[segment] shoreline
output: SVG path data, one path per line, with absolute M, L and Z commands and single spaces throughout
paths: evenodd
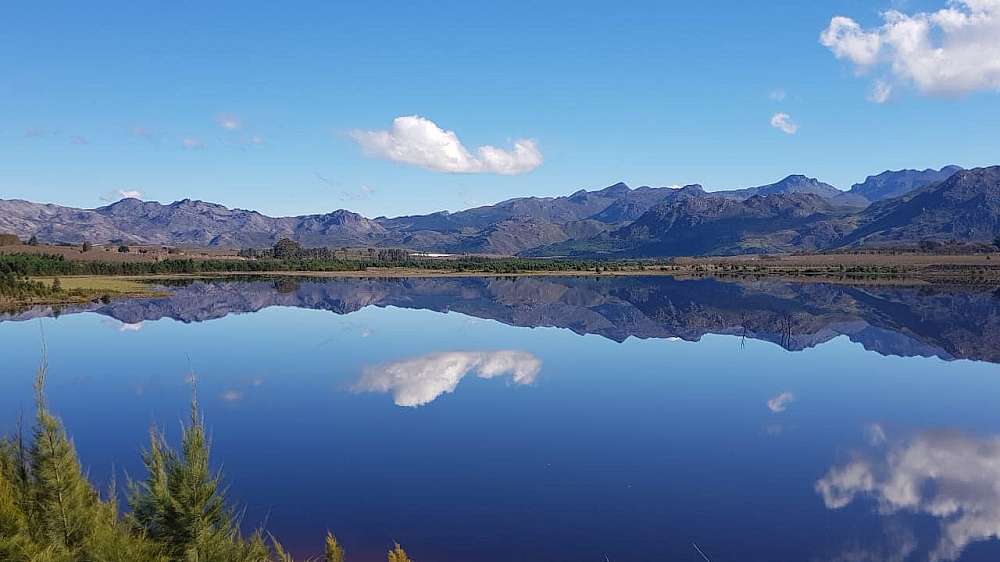
M 987 274 L 965 268 L 938 270 L 911 270 L 871 272 L 849 272 L 811 267 L 773 267 L 745 270 L 698 266 L 667 266 L 660 268 L 591 271 L 587 270 L 522 271 L 509 273 L 403 268 L 373 268 L 362 271 L 294 271 L 288 270 L 264 272 L 207 272 L 187 274 L 93 275 L 59 276 L 60 281 L 67 289 L 67 294 L 51 297 L 37 297 L 0 303 L 0 310 L 45 305 L 68 305 L 133 298 L 158 298 L 170 294 L 152 287 L 159 281 L 173 281 L 244 278 L 349 279 L 519 277 L 607 277 L 614 278 L 637 277 L 668 277 L 680 280 L 714 279 L 725 282 L 776 280 L 793 283 L 818 283 L 869 286 L 929 287 L 942 285 L 975 287 L 988 286 L 1000 287 L 1000 271 L 992 271 Z M 51 283 L 54 277 L 35 277 L 31 280 Z
M 678 257 L 662 263 L 595 262 L 587 263 L 588 269 L 514 269 L 510 271 L 494 271 L 448 267 L 448 260 L 442 260 L 429 267 L 368 267 L 362 270 L 311 270 L 277 269 L 273 271 L 204 271 L 192 273 L 84 274 L 58 276 L 63 291 L 50 295 L 0 300 L 0 311 L 39 306 L 75 305 L 131 298 L 157 298 L 170 294 L 155 286 L 157 282 L 234 278 L 295 278 L 310 279 L 528 277 L 669 277 L 681 280 L 714 279 L 727 282 L 776 280 L 794 283 L 822 283 L 867 286 L 935 286 L 1000 287 L 1000 253 L 952 255 L 910 254 L 859 254 L 755 255 L 720 257 Z M 30 276 L 31 280 L 52 285 L 57 276 Z

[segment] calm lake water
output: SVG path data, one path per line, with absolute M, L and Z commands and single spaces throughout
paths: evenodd
M 49 401 L 66 423 L 93 479 L 105 483 L 113 472 L 142 474 L 138 454 L 153 423 L 176 438 L 191 393 L 190 372 L 197 374 L 199 395 L 233 499 L 246 507 L 247 524 L 262 523 L 301 555 L 317 554 L 326 529 L 337 532 L 353 561 L 382 560 L 392 541 L 400 541 L 418 562 L 477 561 L 954 561 L 1000 561 L 1000 293 L 994 288 L 912 288 L 648 278 L 539 278 L 501 278 L 209 281 L 174 287 L 170 298 L 116 303 L 73 311 L 32 310 L 0 321 L 3 361 L 0 383 L 0 430 L 13 431 L 20 410 L 31 413 L 31 383 L 44 331 L 50 355 Z

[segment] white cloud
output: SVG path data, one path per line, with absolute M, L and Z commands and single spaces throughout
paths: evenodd
M 193 137 L 184 137 L 181 142 L 182 146 L 187 149 L 200 149 L 205 147 L 201 140 Z
M 773 397 L 767 401 L 767 408 L 773 413 L 780 413 L 785 411 L 790 403 L 792 403 L 795 399 L 794 395 L 790 392 L 783 392 L 778 395 Z
M 786 99 L 787 95 L 785 90 L 780 88 L 771 91 L 768 97 L 773 101 L 782 101 Z
M 241 122 L 239 118 L 233 115 L 228 114 L 224 114 L 217 117 L 216 121 L 219 126 L 227 130 L 232 131 L 238 130 L 241 126 Z
M 886 68 L 895 81 L 914 85 L 922 93 L 933 95 L 955 95 L 984 90 L 1000 91 L 1000 0 L 951 0 L 939 11 L 907 14 L 897 10 L 890 10 L 882 13 L 883 25 L 866 30 L 852 18 L 835 16 L 820 36 L 820 43 L 830 49 L 836 57 L 853 63 L 858 73 L 864 73 L 874 68 Z M 880 103 L 888 98 L 891 86 L 887 83 L 880 87 L 877 82 L 870 99 Z
M 144 198 L 144 192 L 137 189 L 120 189 L 118 190 L 110 191 L 100 196 L 100 200 L 108 202 L 111 202 L 129 198 L 140 199 Z
M 492 352 L 441 352 L 377 366 L 367 369 L 361 379 L 355 386 L 355 390 L 373 392 L 392 392 L 395 405 L 413 407 L 428 404 L 443 394 L 453 392 L 463 377 L 472 372 L 485 379 L 510 374 L 515 384 L 524 385 L 533 383 L 541 368 L 541 360 L 532 354 L 521 351 L 496 351 Z
M 832 51 L 838 59 L 846 58 L 858 65 L 863 66 L 875 64 L 881 47 L 881 37 L 879 33 L 865 31 L 853 19 L 841 16 L 837 16 L 832 18 L 828 27 L 821 33 L 820 42 Z
M 796 133 L 799 127 L 799 125 L 793 121 L 790 115 L 786 113 L 780 113 L 780 112 L 773 115 L 770 120 L 770 125 L 784 133 L 791 135 Z
M 508 150 L 486 145 L 477 148 L 474 155 L 467 150 L 454 132 L 442 129 L 429 119 L 414 115 L 396 117 L 390 130 L 365 131 L 357 130 L 350 134 L 368 155 L 396 162 L 415 165 L 431 170 L 450 173 L 490 173 L 504 175 L 515 175 L 530 172 L 542 164 L 543 158 L 535 140 L 527 139 L 514 140 L 512 149 Z
M 138 332 L 142 330 L 145 324 L 141 321 L 136 323 L 127 323 L 111 318 L 104 319 L 101 323 L 121 333 Z
M 933 562 L 957 560 L 968 545 L 980 541 L 1000 538 L 1000 437 L 979 438 L 955 433 L 927 432 L 886 447 L 870 459 L 860 457 L 832 469 L 816 483 L 815 488 L 829 509 L 844 508 L 859 497 L 869 497 L 876 500 L 880 513 L 887 515 L 902 512 L 924 515 L 939 519 L 940 531 L 937 543 L 925 558 Z

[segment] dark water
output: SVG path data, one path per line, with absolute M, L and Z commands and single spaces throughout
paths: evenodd
M 49 310 L 34 310 L 0 322 L 4 358 L 0 380 L 0 429 L 12 430 L 20 408 L 30 409 L 30 386 L 44 328 L 50 356 L 50 399 L 70 429 L 92 477 L 103 483 L 113 471 L 140 474 L 138 454 L 152 423 L 175 435 L 190 395 L 189 372 L 197 373 L 201 401 L 234 499 L 246 505 L 248 523 L 262 523 L 301 554 L 316 554 L 326 528 L 339 534 L 352 561 L 381 560 L 392 541 L 400 541 L 419 562 L 484 560 L 703 561 L 694 544 L 712 561 L 1000 561 L 1000 297 L 994 288 L 892 288 L 675 280 L 660 278 L 530 278 L 201 282 L 176 288 L 169 299 L 116 303 L 52 317 Z

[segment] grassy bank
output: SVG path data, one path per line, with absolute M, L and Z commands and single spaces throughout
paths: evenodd
M 141 280 L 109 276 L 99 277 L 94 276 L 74 277 L 29 277 L 9 273 L 0 275 L 0 311 L 18 309 L 35 305 L 69 305 L 100 301 L 107 302 L 117 298 L 134 297 L 138 298 L 160 296 L 166 293 L 155 289 L 148 283 Z
M 929 283 L 1000 284 L 1000 254 L 939 255 L 904 253 L 878 253 L 680 258 L 656 260 L 600 261 L 588 260 L 499 258 L 464 256 L 444 259 L 413 257 L 404 253 L 376 254 L 355 254 L 349 259 L 329 256 L 310 250 L 279 258 L 272 253 L 253 257 L 116 261 L 70 259 L 61 254 L 29 253 L 0 254 L 0 310 L 42 304 L 71 304 L 125 297 L 146 297 L 159 295 L 149 282 L 170 278 L 211 277 L 223 275 L 287 275 L 325 277 L 388 277 L 520 275 L 667 275 L 682 278 L 716 277 L 750 279 L 773 278 L 795 281 L 879 284 L 924 284 Z
M 33 427 L 26 436 L 20 433 L 0 439 L 0 561 L 15 562 L 294 562 L 278 539 L 261 528 L 247 535 L 241 533 L 238 511 L 225 497 L 221 474 L 211 469 L 209 440 L 196 400 L 192 403 L 189 420 L 183 427 L 179 449 L 173 449 L 162 432 L 152 429 L 148 449 L 141 454 L 147 472 L 142 479 L 126 482 L 128 513 L 120 513 L 116 485 L 102 495 L 86 476 L 72 441 L 58 417 L 47 408 L 44 391 L 46 372 L 44 362 L 36 377 L 36 413 Z M 328 533 L 324 546 L 324 562 L 345 562 L 345 551 L 334 536 Z M 411 562 L 398 543 L 388 553 L 387 562 Z

